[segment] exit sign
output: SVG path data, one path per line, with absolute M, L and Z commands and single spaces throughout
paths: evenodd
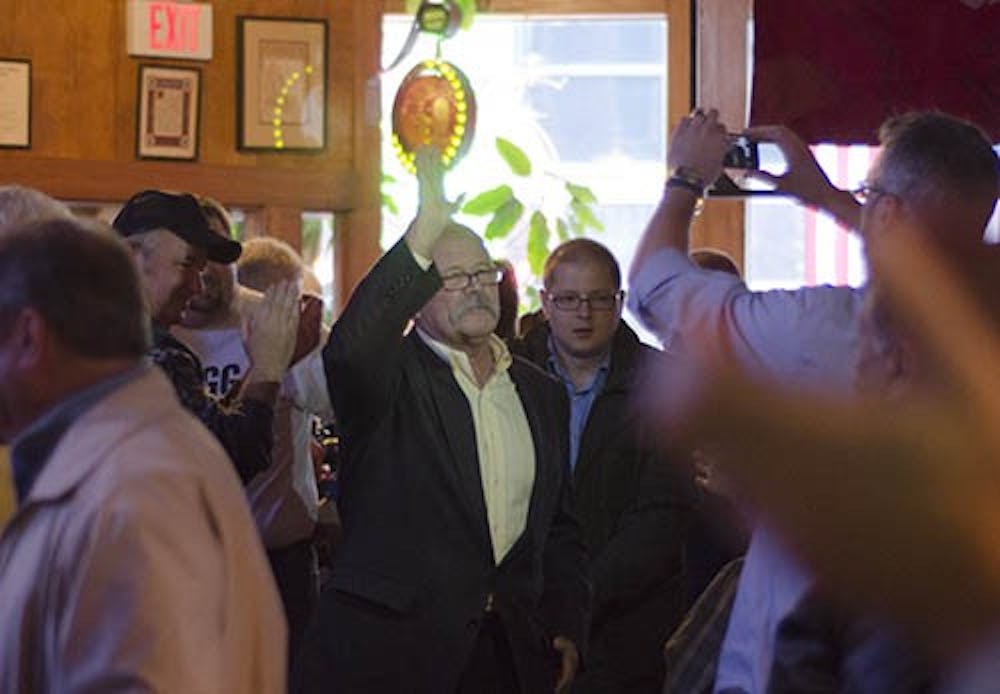
M 212 56 L 212 5 L 207 3 L 161 0 L 128 0 L 126 12 L 128 53 L 132 55 L 164 57 L 199 60 L 209 60 Z

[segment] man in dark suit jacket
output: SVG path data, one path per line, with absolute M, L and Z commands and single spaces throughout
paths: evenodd
M 546 322 L 537 326 L 514 348 L 561 379 L 571 400 L 570 429 L 575 504 L 591 559 L 588 570 L 595 589 L 588 665 L 574 684 L 573 692 L 617 694 L 659 692 L 664 680 L 663 645 L 684 612 L 683 539 L 693 487 L 653 444 L 651 433 L 642 424 L 633 397 L 644 363 L 666 357 L 643 343 L 621 320 L 622 295 L 618 263 L 606 247 L 589 239 L 573 239 L 554 250 L 545 265 L 542 299 Z
M 570 481 L 566 462 L 565 397 L 557 384 L 528 362 L 512 358 L 496 335 L 498 270 L 475 234 L 450 222 L 452 207 L 442 196 L 439 158 L 425 149 L 418 160 L 422 207 L 404 238 L 380 260 L 356 290 L 332 333 L 323 355 L 346 458 L 340 473 L 340 510 L 345 534 L 295 681 L 300 692 L 539 693 L 566 689 L 575 675 L 587 623 L 589 595 L 580 529 L 570 512 Z M 404 328 L 415 315 L 415 328 L 404 337 Z

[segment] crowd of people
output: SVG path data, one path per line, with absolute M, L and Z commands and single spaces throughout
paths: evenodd
M 1000 165 L 988 139 L 975 125 L 936 111 L 905 114 L 882 124 L 881 149 L 860 191 L 837 190 L 800 139 L 781 126 L 750 128 L 748 136 L 778 144 L 788 165 L 782 176 L 755 171 L 783 193 L 829 213 L 862 236 L 872 275 L 866 286 L 751 292 L 727 255 L 690 246 L 690 228 L 706 190 L 721 174 L 730 137 L 716 110 L 695 109 L 671 133 L 666 186 L 626 275 L 606 246 L 582 237 L 563 242 L 545 260 L 539 314 L 520 320 L 513 266 L 492 260 L 480 235 L 454 221 L 440 157 L 430 146 L 417 152 L 419 208 L 403 237 L 375 263 L 331 326 L 325 326 L 310 272 L 292 246 L 267 236 L 237 242 L 225 207 L 197 193 L 144 190 L 127 200 L 110 226 L 81 218 L 42 192 L 9 184 L 0 191 L 0 471 L 0 638 L 0 692 L 396 693 L 755 694 L 862 692 L 965 694 L 1000 691 L 1000 528 L 996 499 L 1000 491 L 1000 271 L 997 249 L 982 238 L 1000 189 Z M 318 423 L 335 426 L 339 440 L 336 495 L 325 499 L 317 489 Z M 322 582 L 316 554 L 324 517 L 336 519 L 333 557 Z M 622 319 L 627 307 L 663 346 L 646 346 Z

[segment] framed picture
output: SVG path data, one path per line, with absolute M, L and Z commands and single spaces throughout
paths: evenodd
M 141 158 L 195 160 L 198 156 L 200 93 L 200 70 L 196 68 L 184 68 L 155 65 L 140 65 L 139 74 L 137 120 L 137 156 Z
M 31 142 L 31 64 L 29 60 L 15 59 L 0 59 L 0 148 L 30 148 Z
M 327 21 L 243 16 L 237 18 L 237 54 L 238 58 L 237 89 L 237 132 L 239 150 L 321 150 L 325 147 L 326 115 L 326 79 Z

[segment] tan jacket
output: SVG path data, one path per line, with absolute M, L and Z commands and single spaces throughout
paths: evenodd
M 27 498 L 0 537 L 0 692 L 109 692 L 130 691 L 253 694 L 285 691 L 286 629 L 278 597 L 239 482 L 226 455 L 208 431 L 179 405 L 170 382 L 154 367 L 104 398 L 79 418 L 63 436 Z
M 2 530 L 8 519 L 13 513 L 15 505 L 13 482 L 11 471 L 9 464 L 9 452 L 7 446 L 0 446 L 0 530 Z

